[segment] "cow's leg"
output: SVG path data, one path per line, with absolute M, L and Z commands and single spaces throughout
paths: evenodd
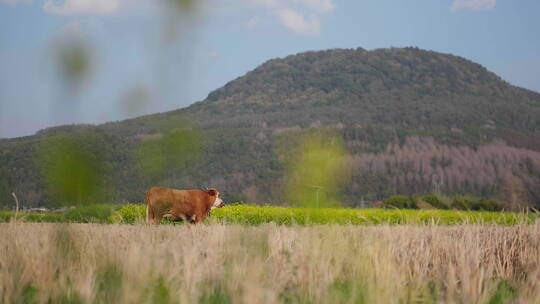
M 178 221 L 183 219 L 174 216 L 173 214 L 167 213 L 168 214 L 164 214 L 163 218 L 171 221 Z
M 157 214 L 159 215 L 155 217 L 155 224 L 160 224 L 162 219 L 163 219 L 163 214 Z
M 163 219 L 166 214 L 162 208 L 158 208 L 153 210 L 154 214 L 154 224 L 160 224 L 162 219 Z
M 193 219 L 194 224 L 197 224 L 203 222 L 207 215 L 207 213 L 199 213 L 201 214 L 196 214 L 192 217 Z
M 176 217 L 172 214 L 171 205 L 166 202 L 159 200 L 154 204 L 153 213 L 154 211 L 154 216 L 155 224 L 160 224 L 162 219 L 165 218 L 170 219 Z
M 146 216 L 146 222 L 150 224 L 156 224 L 155 215 L 154 209 L 149 205 L 147 205 Z

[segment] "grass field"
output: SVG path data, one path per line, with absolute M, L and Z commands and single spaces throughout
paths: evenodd
M 331 225 L 294 226 L 267 224 L 257 226 L 212 224 L 200 225 L 189 228 L 184 225 L 178 226 L 29 223 L 13 222 L 0 224 L 0 303 L 278 303 L 540 303 L 540 224 L 507 226 L 495 225 L 455 225 L 451 226 L 425 225 L 379 225 L 375 226 Z
M 242 205 L 236 205 L 213 210 L 207 222 L 252 225 L 258 225 L 266 223 L 272 223 L 288 225 L 311 225 L 322 224 L 359 225 L 382 224 L 433 224 L 442 225 L 465 224 L 501 224 L 505 225 L 528 224 L 532 223 L 538 218 L 538 214 L 530 213 L 492 212 L 482 211 L 432 210 L 380 209 L 323 208 L 319 209 Z M 19 213 L 18 219 L 29 222 L 60 222 L 83 223 L 137 223 L 144 222 L 145 212 L 145 205 L 139 204 L 129 204 L 122 206 L 97 205 L 77 208 L 70 211 L 66 214 L 37 214 Z M 0 212 L 0 221 L 7 222 L 16 216 L 14 212 Z

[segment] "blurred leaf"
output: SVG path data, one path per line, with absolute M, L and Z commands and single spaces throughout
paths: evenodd
M 49 192 L 56 204 L 67 205 L 80 204 L 96 202 L 105 198 L 106 194 L 105 189 L 108 179 L 108 173 L 104 164 L 99 145 L 88 137 L 62 136 L 53 137 L 42 143 L 39 153 L 39 159 L 41 172 L 49 191 Z
M 165 281 L 163 277 L 159 277 L 154 286 L 153 290 L 151 294 L 151 303 L 160 304 L 164 304 L 175 303 L 175 302 L 171 300 L 171 297 L 169 287 L 167 286 L 167 282 Z
M 190 0 L 167 0 L 168 3 L 173 7 L 179 10 L 191 10 L 194 8 L 195 2 L 196 1 Z
M 141 114 L 143 110 L 150 100 L 150 95 L 149 91 L 147 87 L 142 85 L 137 85 L 126 92 L 126 93 L 122 98 L 121 102 L 124 110 L 128 115 L 134 115 Z
M 97 274 L 95 282 L 95 292 L 96 296 L 95 303 L 120 303 L 122 295 L 123 275 L 121 269 L 117 264 L 109 263 L 102 268 Z
M 27 304 L 38 303 L 37 299 L 36 299 L 38 295 L 38 289 L 31 284 L 28 284 L 23 288 L 21 297 L 22 299 L 22 303 L 23 303 Z
M 62 80 L 66 82 L 71 87 L 76 87 L 80 86 L 91 71 L 92 63 L 92 56 L 89 45 L 81 38 L 70 37 L 59 43 L 57 51 L 57 63 L 61 74 Z
M 345 162 L 346 152 L 342 138 L 335 132 L 328 130 L 321 129 L 319 130 L 313 130 L 303 134 L 294 133 L 292 136 L 297 138 L 291 141 L 287 140 L 281 142 L 281 146 L 278 151 L 281 151 L 281 159 L 285 161 L 287 167 L 285 180 L 286 184 L 286 194 L 289 200 L 294 204 L 303 206 L 318 207 L 330 206 L 339 204 L 337 200 L 340 188 L 345 180 L 346 174 Z
M 164 132 L 160 137 L 146 140 L 142 142 L 137 153 L 139 168 L 146 177 L 152 178 L 172 171 L 180 167 L 189 161 L 197 157 L 201 149 L 200 133 L 193 129 L 186 128 L 180 129 L 180 128 Z
M 492 296 L 487 303 L 492 304 L 498 304 L 511 303 L 512 300 L 516 297 L 518 293 L 516 289 L 509 282 L 505 280 L 502 280 L 497 286 L 497 288 Z

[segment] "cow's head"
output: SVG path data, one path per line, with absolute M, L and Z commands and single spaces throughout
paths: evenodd
M 215 189 L 210 189 L 206 191 L 211 197 L 215 197 L 215 199 L 211 209 L 223 207 L 225 205 L 220 197 L 219 191 L 218 191 Z

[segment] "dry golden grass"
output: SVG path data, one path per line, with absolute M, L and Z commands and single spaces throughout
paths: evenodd
M 508 227 L 462 225 L 445 227 L 437 226 L 327 226 L 289 227 L 270 224 L 254 227 L 215 224 L 192 227 L 173 226 L 13 223 L 0 224 L 0 303 L 38 302 L 42 303 L 302 303 L 540 303 L 540 224 Z

